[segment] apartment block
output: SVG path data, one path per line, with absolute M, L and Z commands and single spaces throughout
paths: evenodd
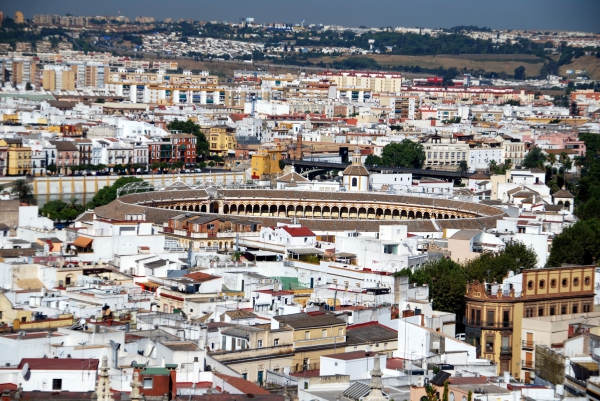
M 526 270 L 519 274 L 509 273 L 502 283 L 489 283 L 476 281 L 467 285 L 466 304 L 464 321 L 467 342 L 477 347 L 478 356 L 497 362 L 498 374 L 509 372 L 516 378 L 524 378 L 521 360 L 521 350 L 523 338 L 522 323 L 524 318 L 573 314 L 593 312 L 594 299 L 595 266 L 574 266 L 566 267 Z

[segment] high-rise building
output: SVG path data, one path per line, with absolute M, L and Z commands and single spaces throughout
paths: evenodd
M 0 11 L 0 26 L 1 26 L 4 20 L 4 15 L 3 11 Z
M 18 11 L 14 13 L 14 22 L 18 24 L 23 24 L 25 21 L 23 13 L 19 11 Z
M 46 68 L 43 72 L 42 85 L 43 89 L 52 91 L 59 90 L 75 90 L 75 73 L 71 69 L 67 68 Z

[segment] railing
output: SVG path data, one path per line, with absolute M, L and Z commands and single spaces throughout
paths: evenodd
M 319 363 L 311 363 L 307 364 L 299 364 L 295 366 L 291 366 L 290 373 L 297 373 L 306 371 L 315 370 L 319 369 Z
M 329 345 L 340 344 L 340 346 L 344 346 L 346 340 L 344 336 L 336 336 L 332 337 L 324 337 L 309 339 L 296 340 L 294 345 L 296 347 L 294 348 L 305 347 L 323 345 Z
M 282 345 L 282 346 L 251 348 L 228 351 L 221 350 L 209 353 L 213 358 L 220 361 L 228 361 L 234 359 L 254 358 L 259 357 L 284 355 L 293 353 L 294 351 L 291 345 Z
M 533 369 L 534 367 L 535 362 L 533 361 L 521 361 L 521 367 L 524 369 Z
M 512 328 L 513 324 L 512 322 L 498 322 L 494 321 L 490 322 L 481 320 L 471 320 L 464 318 L 463 319 L 463 324 L 470 326 L 474 326 L 476 327 L 496 329 L 496 328 L 500 329 L 501 328 Z
M 534 341 L 529 341 L 523 340 L 522 343 L 522 348 L 525 349 L 533 349 L 534 347 Z

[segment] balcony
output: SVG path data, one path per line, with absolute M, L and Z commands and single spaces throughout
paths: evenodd
M 533 370 L 534 368 L 534 361 L 521 361 L 521 365 L 522 369 L 529 370 Z
M 474 327 L 479 327 L 483 329 L 512 329 L 514 323 L 508 321 L 504 322 L 498 322 L 494 321 L 490 322 L 481 320 L 472 320 L 463 318 L 463 324 Z
M 522 349 L 527 350 L 533 350 L 534 348 L 534 341 L 529 341 L 523 340 L 522 343 Z

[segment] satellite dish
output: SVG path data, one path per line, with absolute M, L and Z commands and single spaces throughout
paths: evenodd
M 30 377 L 30 373 L 29 364 L 27 363 L 25 363 L 21 371 L 21 374 L 24 380 L 27 381 L 28 381 Z
M 86 320 L 85 318 L 81 318 L 79 322 L 80 327 L 81 326 L 84 326 L 86 324 Z

